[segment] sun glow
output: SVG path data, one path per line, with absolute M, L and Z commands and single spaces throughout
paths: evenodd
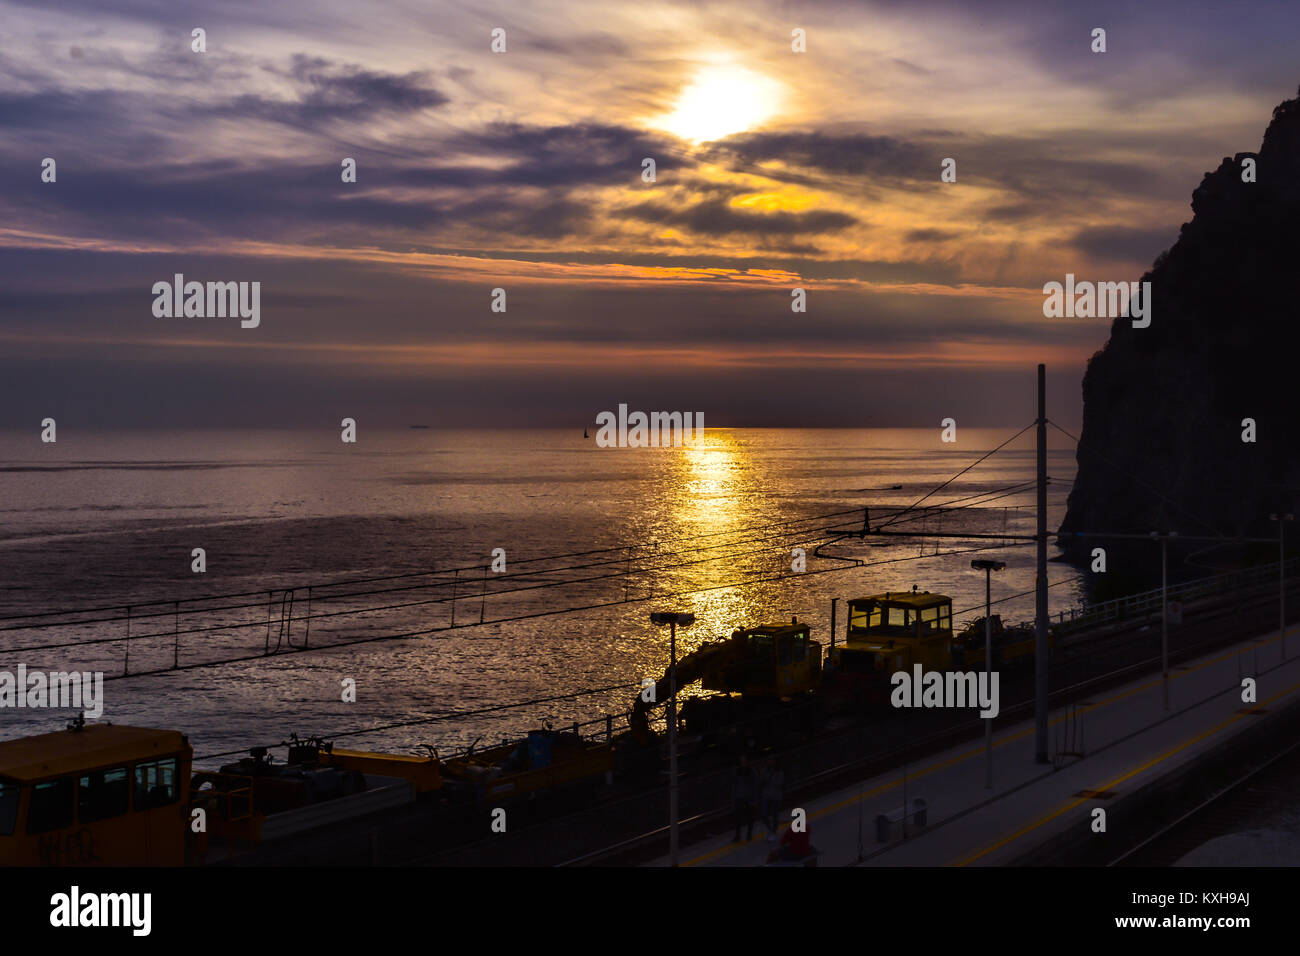
M 654 125 L 682 138 L 696 142 L 711 141 L 756 127 L 774 115 L 780 108 L 782 86 L 777 81 L 745 68 L 728 65 L 719 65 L 702 68 L 689 85 L 683 89 L 672 111 L 658 119 Z

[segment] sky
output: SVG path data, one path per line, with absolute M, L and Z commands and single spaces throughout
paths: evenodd
M 615 408 L 698 411 L 710 426 L 857 426 L 1022 425 L 1032 420 L 1036 363 L 1048 363 L 1049 417 L 1078 422 L 1082 370 L 1109 333 L 1105 318 L 1044 318 L 1042 285 L 1070 274 L 1098 281 L 1133 281 L 1176 239 L 1202 175 L 1236 152 L 1257 150 L 1274 105 L 1295 94 L 1300 4 L 1212 3 L 890 2 L 344 2 L 340 0 L 198 3 L 181 0 L 0 0 L 0 427 L 37 429 L 47 415 L 71 427 L 334 427 L 344 415 L 374 425 L 578 427 Z M 188 281 L 260 282 L 260 324 L 245 329 L 237 318 L 155 316 L 153 285 L 179 273 Z M 806 312 L 791 311 L 794 288 L 806 290 Z M 943 160 L 955 159 L 956 182 L 941 182 Z M 1106 52 L 1092 52 L 1094 28 L 1106 30 Z M 344 159 L 356 160 L 356 182 L 343 182 Z M 55 181 L 42 181 L 44 159 L 55 159 Z

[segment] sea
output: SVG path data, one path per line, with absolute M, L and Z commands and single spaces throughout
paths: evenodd
M 216 766 L 238 751 L 311 736 L 339 739 L 341 745 L 404 753 L 429 745 L 444 755 L 513 738 L 544 725 L 604 734 L 605 716 L 625 713 L 644 678 L 661 676 L 668 662 L 670 634 L 648 620 L 651 610 L 690 611 L 696 622 L 676 632 L 679 657 L 738 628 L 799 618 L 827 646 L 834 598 L 842 638 L 846 600 L 886 590 L 927 590 L 952 596 L 958 623 L 983 613 L 985 574 L 970 567 L 971 558 L 994 557 L 1008 565 L 991 582 L 997 612 L 1010 622 L 1033 618 L 1034 547 L 1035 511 L 1034 431 L 961 429 L 956 442 L 942 442 L 940 429 L 710 429 L 694 445 L 668 448 L 601 448 L 580 430 L 359 430 L 356 443 L 341 442 L 340 431 L 77 431 L 60 426 L 57 443 L 41 443 L 38 430 L 0 433 L 0 671 L 73 669 L 104 674 L 101 721 L 180 730 L 190 736 L 198 766 Z M 1049 531 L 1060 525 L 1075 469 L 1073 443 L 1053 431 L 1049 440 Z M 73 710 L 0 708 L 0 739 L 63 728 Z M 1056 561 L 1048 565 L 1052 615 L 1082 601 L 1079 571 Z

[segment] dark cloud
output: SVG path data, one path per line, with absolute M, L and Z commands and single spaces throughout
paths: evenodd
M 413 113 L 447 104 L 449 98 L 429 84 L 429 74 L 422 72 L 396 74 L 373 71 L 350 65 L 341 65 L 325 59 L 296 54 L 288 70 L 282 73 L 300 86 L 299 96 L 293 99 L 275 99 L 253 94 L 245 94 L 209 111 L 215 114 L 255 118 L 298 126 L 310 126 L 337 120 L 352 120 L 392 113 Z
M 735 168 L 753 172 L 762 164 L 778 161 L 786 165 L 836 176 L 868 177 L 896 182 L 928 177 L 931 166 L 937 167 L 937 160 L 932 161 L 926 147 L 894 137 L 859 134 L 838 135 L 811 131 L 807 132 L 761 132 L 736 135 L 709 145 L 704 156 L 711 161 L 725 163 Z
M 524 34 L 522 40 L 511 37 L 510 52 L 538 52 L 561 55 L 570 58 L 595 57 L 623 57 L 629 55 L 630 50 L 626 42 L 621 38 L 607 32 L 598 32 L 569 36 L 548 37 L 535 34 Z
M 299 347 L 317 343 L 405 347 L 472 342 L 504 347 L 559 346 L 580 363 L 585 345 L 661 347 L 666 343 L 683 343 L 733 356 L 753 347 L 775 353 L 806 350 L 832 356 L 847 349 L 925 351 L 935 342 L 959 343 L 972 336 L 996 336 L 1007 342 L 1083 342 L 1094 349 L 1104 337 L 1104 326 L 1085 323 L 1045 324 L 1039 308 L 1009 309 L 1005 300 L 820 286 L 816 273 L 803 280 L 812 304 L 807 314 L 791 318 L 788 287 L 720 278 L 710 284 L 644 283 L 611 286 L 561 282 L 510 284 L 508 313 L 491 313 L 489 289 L 496 282 L 473 277 L 458 281 L 367 262 L 268 259 L 210 255 L 15 251 L 0 260 L 0 309 L 6 330 L 33 337 L 31 342 L 4 341 L 1 350 L 17 362 L 44 357 L 164 362 L 167 358 L 231 368 L 249 364 L 291 365 L 318 360 L 324 365 L 366 361 L 346 354 L 318 355 Z M 262 323 L 255 332 L 225 320 L 165 320 L 152 316 L 153 282 L 170 280 L 177 271 L 191 281 L 261 281 Z M 141 343 L 159 337 L 196 341 L 193 348 L 153 348 Z M 695 256 L 693 268 L 719 267 L 719 263 Z M 897 262 L 891 268 L 902 274 L 911 264 Z M 211 340 L 228 345 L 201 346 L 197 342 Z
M 1045 215 L 1050 207 L 1048 203 L 1024 202 L 1000 204 L 986 209 L 980 214 L 982 218 L 1000 222 L 1021 222 Z
M 856 223 L 855 217 L 840 212 L 820 210 L 804 212 L 759 212 L 731 206 L 725 200 L 715 199 L 684 207 L 678 204 L 669 205 L 657 202 L 642 203 L 631 208 L 628 213 L 635 218 L 651 223 L 682 226 L 702 235 L 748 234 L 761 235 L 788 235 L 842 230 Z
M 589 205 L 564 197 L 539 199 L 531 194 L 516 193 L 512 195 L 493 195 L 463 203 L 447 209 L 445 218 L 450 222 L 470 224 L 476 228 L 502 234 L 544 239 L 558 239 L 582 235 L 588 232 L 592 225 L 593 211 Z
M 21 176 L 7 198 L 36 217 L 58 209 L 63 220 L 87 228 L 94 226 L 120 238 L 175 238 L 179 230 L 192 239 L 214 236 L 236 236 L 240 238 L 292 238 L 325 226 L 422 229 L 439 224 L 446 215 L 440 203 L 390 200 L 364 193 L 349 196 L 338 166 L 264 165 L 249 167 L 231 160 L 144 171 L 132 169 L 79 168 L 74 171 L 61 166 L 57 186 L 44 185 L 31 175 Z
M 500 178 L 516 184 L 542 186 L 640 184 L 643 158 L 655 158 L 657 177 L 661 179 L 682 168 L 688 163 L 680 148 L 667 138 L 624 126 L 583 123 L 545 127 L 510 123 L 490 124 L 481 131 L 463 133 L 449 139 L 445 148 L 514 160 Z
M 931 75 L 934 71 L 925 68 L 900 58 L 894 57 L 890 60 L 908 72 L 917 75 Z
M 258 428 L 295 426 L 332 430 L 336 441 L 339 418 L 350 415 L 371 429 L 431 421 L 457 427 L 559 427 L 575 438 L 598 411 L 625 402 L 635 409 L 691 409 L 703 412 L 710 427 L 932 427 L 956 407 L 984 427 L 1021 425 L 1034 400 L 1033 370 L 951 369 L 920 373 L 909 367 L 861 369 L 790 363 L 775 376 L 749 366 L 701 370 L 669 363 L 641 363 L 630 368 L 518 368 L 507 374 L 484 374 L 474 367 L 395 376 L 386 369 L 297 365 L 200 363 L 134 353 L 113 354 L 111 359 L 47 355 L 20 361 L 0 352 L 0 380 L 10 383 L 18 398 L 0 408 L 0 425 L 28 430 L 48 414 L 58 419 L 61 438 L 96 428 Z M 1081 369 L 1056 365 L 1049 376 L 1049 416 L 1056 421 L 1077 421 Z M 815 389 L 773 388 L 772 381 L 816 383 Z
M 926 228 L 909 231 L 905 237 L 908 242 L 921 243 L 940 243 L 949 241 L 959 237 L 963 234 L 957 231 Z
M 1080 251 L 1095 258 L 1128 260 L 1149 263 L 1162 251 L 1171 247 L 1178 237 L 1177 226 L 1151 228 L 1116 226 L 1103 226 L 1080 230 L 1071 241 L 1072 245 Z
M 76 124 L 91 117 L 119 114 L 123 111 L 129 99 L 128 95 L 106 90 L 93 90 L 70 92 L 55 90 L 44 90 L 30 93 L 0 93 L 0 129 L 43 129 L 64 124 Z
M 1294 37 L 1300 30 L 1300 6 L 1292 0 L 1252 0 L 1248 3 L 1224 3 L 1219 0 L 1175 0 L 1135 4 L 1128 0 L 1093 0 L 1087 4 L 1066 0 L 979 0 L 871 0 L 870 8 L 920 19 L 943 21 L 973 35 L 997 37 L 1007 52 L 1007 63 L 1024 61 L 1056 82 L 1088 88 L 1103 96 L 1112 110 L 1126 111 L 1175 100 L 1191 92 L 1221 92 L 1225 86 L 1258 94 L 1274 101 L 1288 94 L 1291 82 L 1280 85 L 1279 65 L 1287 64 L 1294 73 Z M 865 12 L 856 0 L 829 0 L 823 6 L 846 17 Z M 1107 53 L 1092 53 L 1092 29 L 1106 29 Z

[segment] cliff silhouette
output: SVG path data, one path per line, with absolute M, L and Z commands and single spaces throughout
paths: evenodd
M 1060 531 L 1144 534 L 1166 529 L 1183 535 L 1277 537 L 1270 512 L 1295 512 L 1300 484 L 1300 379 L 1297 289 L 1300 242 L 1300 97 L 1277 105 L 1258 153 L 1239 153 L 1205 176 L 1192 196 L 1193 218 L 1141 279 L 1152 282 L 1152 324 L 1136 330 L 1128 317 L 1114 320 L 1107 345 L 1090 360 L 1083 382 L 1084 420 L 1077 452 L 1078 472 Z M 1067 559 L 1085 566 L 1094 547 L 1107 548 L 1107 575 L 1089 575 L 1098 598 L 1160 583 L 1159 547 L 1148 541 L 1062 539 Z M 1276 545 L 1237 546 L 1185 541 L 1170 550 L 1171 580 L 1254 561 L 1276 559 Z M 1255 182 L 1243 182 L 1243 159 L 1256 160 Z M 1243 420 L 1255 420 L 1256 442 L 1243 442 Z M 1299 522 L 1287 528 L 1299 540 Z

